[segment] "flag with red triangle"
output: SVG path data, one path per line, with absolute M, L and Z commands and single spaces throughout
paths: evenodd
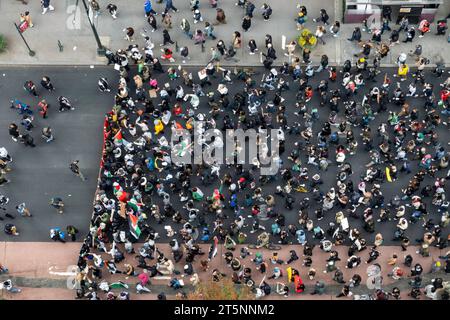
M 129 214 L 129 219 L 130 231 L 135 238 L 138 239 L 139 239 L 141 232 L 141 231 L 138 225 L 138 218 L 137 216 L 133 214 Z
M 116 140 L 120 143 L 122 143 L 123 139 L 122 133 L 120 129 L 115 135 L 114 138 Z

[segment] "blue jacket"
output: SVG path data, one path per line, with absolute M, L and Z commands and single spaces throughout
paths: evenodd
M 152 4 L 150 0 L 146 0 L 144 4 L 145 13 L 146 11 L 147 13 L 151 11 L 152 9 Z

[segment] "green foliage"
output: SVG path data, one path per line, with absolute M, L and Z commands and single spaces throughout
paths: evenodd
M 309 30 L 307 29 L 303 29 L 300 34 L 299 38 L 298 39 L 298 44 L 301 46 L 299 47 L 311 49 L 317 44 L 317 39 L 313 33 Z
M 5 37 L 6 36 L 0 35 L 0 53 L 4 52 L 6 50 L 7 46 L 7 41 Z

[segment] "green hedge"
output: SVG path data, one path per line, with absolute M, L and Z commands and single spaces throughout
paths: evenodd
M 6 36 L 0 35 L 0 53 L 4 52 L 6 50 L 7 46 L 7 41 L 5 37 Z

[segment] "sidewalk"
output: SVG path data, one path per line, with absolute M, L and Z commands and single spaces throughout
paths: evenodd
M 1 242 L 0 247 L 0 261 L 10 269 L 9 275 L 0 275 L 0 280 L 11 278 L 15 285 L 23 289 L 22 293 L 16 295 L 0 291 L 0 299 L 31 299 L 72 300 L 75 296 L 75 291 L 67 289 L 67 284 L 74 276 L 73 266 L 76 265 L 76 259 L 81 243 L 22 243 Z M 289 250 L 295 249 L 300 259 L 290 264 L 299 271 L 306 287 L 306 291 L 302 295 L 295 294 L 291 284 L 291 293 L 288 299 L 321 299 L 334 299 L 343 287 L 331 280 L 333 274 L 327 274 L 323 272 L 328 255 L 316 247 L 312 258 L 317 274 L 315 280 L 309 280 L 307 276 L 308 268 L 302 266 L 302 247 L 297 245 L 283 247 L 279 252 L 279 258 L 286 261 L 289 255 Z M 380 249 L 381 255 L 376 261 L 382 267 L 383 281 L 383 289 L 390 291 L 394 285 L 400 288 L 404 299 L 408 299 L 407 294 L 410 290 L 406 279 L 396 282 L 386 275 L 394 268 L 387 265 L 388 258 L 394 253 L 398 254 L 398 266 L 403 266 L 403 258 L 406 253 L 399 251 L 400 247 L 385 246 Z M 136 282 L 134 278 L 125 279 L 121 274 L 111 275 L 104 269 L 104 279 L 110 283 L 122 280 L 130 286 L 129 291 L 133 300 L 154 299 L 159 292 L 165 292 L 169 299 L 174 299 L 176 291 L 167 287 L 168 280 L 162 279 L 151 279 L 151 286 L 152 294 L 136 295 L 134 287 Z M 336 264 L 343 272 L 345 281 L 349 280 L 353 274 L 357 273 L 363 278 L 360 287 L 352 289 L 353 294 L 361 294 L 369 292 L 365 285 L 367 279 L 366 266 L 364 262 L 356 269 L 346 269 L 347 247 L 336 247 L 342 260 Z M 231 269 L 225 265 L 222 255 L 225 251 L 223 246 L 220 246 L 216 257 L 211 261 L 209 272 L 199 271 L 199 262 L 202 258 L 197 258 L 193 268 L 199 272 L 200 281 L 209 281 L 211 277 L 211 271 L 216 268 L 230 276 Z M 437 275 L 429 273 L 431 269 L 431 261 L 445 252 L 432 248 L 430 257 L 424 258 L 415 253 L 416 247 L 409 247 L 407 253 L 413 255 L 414 263 L 421 263 L 424 268 L 424 284 Z M 286 299 L 274 293 L 277 280 L 267 280 L 275 266 L 280 267 L 284 275 L 278 282 L 286 282 L 286 265 L 273 265 L 269 263 L 266 281 L 271 284 L 274 291 L 267 299 Z M 267 250 L 250 250 L 254 255 L 245 259 L 241 259 L 241 263 L 254 269 L 254 264 L 251 260 L 257 251 L 261 252 L 266 261 L 271 257 L 272 252 Z M 313 296 L 309 294 L 313 289 L 316 280 L 323 280 L 326 284 L 325 294 L 321 296 Z M 120 271 L 125 263 L 137 264 L 134 255 L 126 255 L 126 260 L 116 265 Z M 157 248 L 170 257 L 170 250 L 167 245 L 160 244 Z M 263 275 L 254 270 L 253 278 L 257 284 L 262 280 Z M 185 291 L 192 290 L 189 279 L 185 278 Z M 363 261 L 367 260 L 369 252 L 366 250 L 360 254 Z M 442 273 L 438 274 L 446 281 L 450 281 L 450 275 Z M 176 270 L 182 271 L 183 263 L 176 263 Z M 201 245 L 204 252 L 208 253 L 209 245 Z M 409 275 L 409 268 L 404 268 L 405 274 Z M 103 258 L 107 258 L 107 254 L 102 254 Z M 150 260 L 149 265 L 156 262 Z M 240 247 L 234 252 L 239 253 Z M 344 300 L 350 298 L 338 298 Z M 136 244 L 135 249 L 139 248 Z
M 39 1 L 30 1 L 28 5 L 24 5 L 17 1 L 0 0 L 0 8 L 5 18 L 0 20 L 0 29 L 7 39 L 9 48 L 6 53 L 0 54 L 0 64 L 30 64 L 89 65 L 104 64 L 106 60 L 96 55 L 97 46 L 82 3 L 75 11 L 75 0 L 53 1 L 55 11 L 42 15 Z M 175 5 L 181 12 L 171 13 L 173 26 L 170 32 L 172 39 L 177 42 L 179 47 L 188 45 L 191 59 L 186 62 L 191 65 L 204 65 L 210 58 L 210 49 L 221 38 L 228 46 L 231 42 L 232 34 L 236 30 L 241 32 L 243 47 L 237 51 L 237 63 L 222 61 L 223 65 L 260 65 L 260 55 L 248 55 L 247 43 L 251 38 L 255 39 L 260 50 L 265 52 L 264 41 L 265 34 L 271 34 L 278 57 L 275 64 L 279 65 L 288 60 L 282 49 L 282 35 L 286 36 L 288 42 L 296 39 L 299 33 L 296 29 L 297 1 L 287 0 L 267 0 L 274 12 L 269 23 L 262 20 L 260 9 L 263 1 L 254 1 L 256 7 L 252 21 L 252 26 L 248 32 L 242 32 L 241 21 L 244 14 L 243 9 L 235 5 L 235 0 L 219 1 L 219 6 L 224 9 L 228 21 L 226 25 L 215 26 L 217 40 L 207 40 L 204 52 L 181 32 L 179 25 L 183 17 L 188 18 L 193 32 L 198 28 L 204 29 L 204 23 L 194 24 L 188 1 L 174 0 Z M 148 29 L 147 33 L 155 44 L 155 53 L 159 55 L 159 45 L 162 41 L 162 27 L 152 34 L 144 16 L 143 1 L 116 0 L 114 3 L 118 6 L 118 20 L 113 20 L 105 8 L 108 2 L 100 1 L 102 11 L 99 17 L 94 20 L 103 45 L 113 50 L 127 47 L 130 43 L 125 40 L 123 29 L 130 26 L 135 29 L 135 43 L 143 46 L 142 29 Z M 349 24 L 341 24 L 341 34 L 339 38 L 334 38 L 328 33 L 325 37 L 326 45 L 318 44 L 312 54 L 313 63 L 318 63 L 322 54 L 328 54 L 330 63 L 341 63 L 347 59 L 354 60 L 353 55 L 359 48 L 345 39 L 350 36 L 355 25 Z M 418 43 L 423 45 L 425 55 L 433 57 L 441 53 L 446 61 L 450 60 L 449 46 L 445 36 L 438 37 L 431 33 L 420 39 L 416 36 L 413 46 Z M 27 30 L 24 34 L 32 50 L 37 53 L 31 58 L 13 23 L 19 21 L 19 12 L 30 11 L 35 27 Z M 312 21 L 324 5 L 324 1 L 305 0 L 300 3 L 308 8 L 308 21 L 305 26 L 314 32 L 317 24 Z M 399 44 L 393 48 L 390 55 L 383 63 L 390 66 L 401 51 L 410 51 L 412 44 Z M 216 11 L 203 1 L 200 8 L 205 21 L 214 22 Z M 335 19 L 335 12 L 341 9 L 334 4 L 342 5 L 340 0 L 329 0 L 326 7 L 332 23 Z M 157 20 L 160 26 L 162 12 L 164 8 L 163 4 L 157 4 L 155 0 L 154 6 L 158 13 Z M 447 15 L 446 10 L 445 6 L 440 11 L 441 16 Z M 59 51 L 58 39 L 64 47 L 62 52 Z M 363 39 L 368 39 L 370 35 L 364 34 Z M 435 33 L 435 24 L 431 28 Z M 444 5 L 450 7 L 450 3 Z M 388 37 L 388 32 L 384 37 Z
M 0 20 L 0 28 L 10 42 L 8 52 L 0 55 L 0 64 L 102 64 L 107 60 L 96 56 L 96 43 L 83 6 L 80 0 L 80 9 L 75 11 L 75 0 L 53 2 L 55 10 L 42 16 L 39 1 L 31 1 L 26 6 L 16 1 L 6 4 L 6 0 L 1 0 L 0 9 L 4 11 L 3 15 L 10 18 Z M 245 12 L 241 7 L 235 6 L 235 0 L 219 1 L 220 7 L 224 9 L 228 24 L 215 26 L 217 40 L 207 40 L 204 54 L 200 45 L 196 45 L 182 33 L 179 26 L 182 18 L 188 18 L 192 31 L 198 28 L 203 29 L 206 21 L 215 22 L 216 10 L 210 7 L 207 2 L 202 2 L 200 8 L 205 22 L 194 24 L 192 14 L 189 8 L 189 1 L 175 0 L 174 5 L 181 11 L 172 14 L 172 27 L 169 31 L 172 38 L 180 47 L 188 44 L 191 60 L 187 62 L 192 65 L 204 64 L 210 57 L 210 47 L 215 45 L 219 39 L 223 39 L 228 46 L 231 42 L 233 31 L 241 31 L 243 48 L 239 50 L 236 56 L 240 65 L 260 64 L 258 55 L 252 56 L 248 54 L 247 43 L 251 38 L 255 39 L 261 52 L 264 48 L 264 34 L 272 34 L 275 48 L 280 61 L 284 58 L 281 46 L 281 34 L 285 35 L 288 41 L 296 38 L 297 34 L 295 19 L 297 12 L 295 0 L 268 0 L 274 11 L 270 22 L 263 22 L 260 9 L 262 1 L 254 1 L 255 9 L 251 28 L 246 34 L 241 27 L 241 20 Z M 144 27 L 155 44 L 155 53 L 159 54 L 159 45 L 162 41 L 162 27 L 153 34 L 144 16 L 143 1 L 117 0 L 113 2 L 118 6 L 118 20 L 113 20 L 105 8 L 108 2 L 100 1 L 101 15 L 94 21 L 103 44 L 114 50 L 127 47 L 130 43 L 125 40 L 123 29 L 130 26 L 135 29 L 135 43 L 143 45 L 142 31 Z M 12 23 L 19 20 L 19 12 L 30 11 L 35 27 L 27 30 L 24 35 L 37 56 L 31 57 Z M 313 26 L 312 20 L 319 12 L 321 6 L 319 1 L 307 0 L 302 2 L 309 10 L 311 17 L 308 25 Z M 332 49 L 332 42 L 325 47 L 314 51 L 314 56 L 320 61 L 320 55 Z M 157 17 L 158 27 L 161 23 L 161 13 L 164 9 L 164 5 L 153 1 L 155 10 L 159 13 Z M 328 8 L 330 20 L 334 20 L 334 9 L 332 5 Z M 60 53 L 57 43 L 59 39 L 64 46 L 64 51 Z M 335 60 L 335 56 L 330 56 L 330 60 Z

